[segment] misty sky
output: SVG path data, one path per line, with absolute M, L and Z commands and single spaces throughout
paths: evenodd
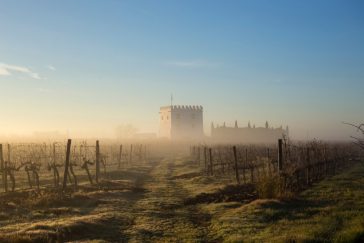
M 170 94 L 173 93 L 175 104 L 204 105 L 205 131 L 209 130 L 210 122 L 233 124 L 236 119 L 241 126 L 246 126 L 248 121 L 262 127 L 267 119 L 274 126 L 289 125 L 293 138 L 313 138 L 334 139 L 347 138 L 352 129 L 343 125 L 342 121 L 358 123 L 364 120 L 364 1 L 255 1 L 175 1 L 70 0 L 64 1 L 26 0 L 0 0 L 0 72 L 1 94 L 0 134 L 30 134 L 36 131 L 59 131 L 64 133 L 68 130 L 71 136 L 93 136 L 112 137 L 117 124 L 132 123 L 142 131 L 158 132 L 158 107 L 170 104 Z

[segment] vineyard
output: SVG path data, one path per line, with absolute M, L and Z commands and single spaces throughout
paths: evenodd
M 361 150 L 349 143 L 326 143 L 315 141 L 304 143 L 292 142 L 284 139 L 270 145 L 218 144 L 212 145 L 163 144 L 113 143 L 69 140 L 63 143 L 23 144 L 0 144 L 1 179 L 0 206 L 0 242 L 88 242 L 93 240 L 107 242 L 192 242 L 197 240 L 203 242 L 243 242 L 243 236 L 250 240 L 265 241 L 271 237 L 281 237 L 275 233 L 274 219 L 282 228 L 286 227 L 284 222 L 293 221 L 297 219 L 309 221 L 313 214 L 321 222 L 321 212 L 326 210 L 327 205 L 344 219 L 361 221 L 362 181 L 364 169 L 360 162 Z M 326 239 L 326 229 L 317 228 L 315 239 Z M 317 201 L 318 196 L 330 195 L 333 203 Z M 263 225 L 268 229 L 268 233 L 259 235 L 255 230 Z M 317 189 L 320 182 L 329 183 L 331 189 Z M 334 225 L 336 232 L 345 227 L 346 221 L 338 225 Z M 349 202 L 356 214 L 345 211 Z M 364 230 L 360 228 L 352 228 L 359 237 Z M 296 232 L 292 230 L 287 239 L 296 239 Z M 301 192 L 309 193 L 312 189 L 312 195 L 302 199 Z M 344 200 L 343 206 L 336 201 Z M 310 239 L 309 234 L 301 239 Z M 352 187 L 349 183 L 359 183 Z M 291 225 L 302 225 L 296 222 Z
M 329 144 L 317 141 L 306 143 L 293 143 L 280 139 L 276 145 L 265 146 L 261 145 L 216 145 L 210 146 L 200 145 L 190 146 L 190 157 L 206 176 L 224 177 L 233 178 L 239 186 L 249 184 L 258 186 L 269 183 L 274 184 L 275 188 L 270 188 L 273 192 L 260 192 L 271 194 L 262 197 L 272 197 L 289 192 L 293 193 L 298 192 L 314 183 L 334 174 L 359 160 L 360 150 L 350 144 Z M 18 190 L 35 189 L 39 191 L 43 188 L 54 188 L 66 190 L 68 185 L 76 189 L 79 184 L 97 184 L 101 178 L 108 179 L 108 171 L 115 171 L 128 167 L 147 163 L 149 151 L 147 145 L 139 144 L 114 144 L 100 145 L 98 140 L 93 146 L 85 141 L 73 143 L 69 139 L 67 143 L 37 144 L 0 144 L 0 160 L 1 164 L 0 171 L 2 176 L 1 187 L 5 192 Z
M 205 174 L 211 176 L 235 178 L 237 185 L 253 184 L 260 190 L 260 197 L 272 197 L 289 193 L 296 193 L 325 178 L 334 175 L 345 168 L 360 160 L 360 150 L 356 147 L 349 144 L 329 144 L 317 141 L 313 141 L 308 143 L 292 143 L 283 139 L 279 139 L 276 146 L 243 145 L 237 146 L 216 145 L 211 147 L 205 146 L 191 146 L 190 151 L 191 157 L 201 166 Z
M 66 144 L 61 143 L 43 144 L 5 144 L 7 145 L 0 144 L 0 160 L 1 164 L 0 171 L 2 176 L 1 185 L 5 192 L 26 189 L 35 189 L 39 192 L 41 188 L 57 188 L 66 190 L 67 185 L 76 188 L 79 184 L 83 184 L 87 183 L 92 184 L 98 183 L 101 178 L 106 179 L 107 171 L 111 171 L 133 165 L 136 161 L 139 163 L 147 161 L 147 145 L 138 144 L 118 145 L 100 145 L 99 141 L 96 141 L 95 145 L 91 145 L 84 141 L 74 144 L 69 139 Z

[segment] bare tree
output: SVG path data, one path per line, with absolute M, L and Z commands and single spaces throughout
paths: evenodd
M 364 150 L 364 123 L 358 125 L 350 123 L 344 122 L 342 123 L 356 128 L 357 130 L 357 132 L 361 133 L 362 137 L 351 136 L 352 139 L 354 139 L 353 143 L 360 147 L 360 148 Z

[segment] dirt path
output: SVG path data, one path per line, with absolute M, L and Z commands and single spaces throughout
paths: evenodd
M 173 179 L 176 172 L 181 170 L 181 158 L 168 158 L 137 165 L 124 170 L 108 172 L 108 179 L 97 186 L 89 188 L 85 187 L 81 190 L 71 195 L 68 199 L 58 198 L 51 194 L 46 194 L 26 203 L 18 202 L 12 199 L 3 205 L 10 207 L 6 214 L 0 216 L 0 240 L 10 238 L 21 241 L 47 242 L 52 240 L 86 242 L 90 240 L 102 240 L 109 242 L 208 242 L 208 229 L 210 216 L 204 212 L 197 205 L 184 206 L 182 201 L 190 195 L 189 191 L 185 189 L 181 180 Z
M 158 164 L 150 173 L 151 179 L 144 184 L 144 187 L 147 191 L 142 199 L 138 200 L 133 207 L 134 226 L 124 232 L 128 234 L 129 242 L 158 242 L 162 241 L 179 242 L 191 241 L 198 242 L 206 242 L 209 240 L 206 238 L 209 216 L 201 212 L 197 206 L 182 207 L 182 203 L 189 193 L 185 190 L 181 184 L 171 178 L 175 169 L 175 161 L 172 159 L 165 159 Z

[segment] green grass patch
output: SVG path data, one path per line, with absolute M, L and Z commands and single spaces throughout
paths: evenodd
M 245 205 L 230 208 L 223 204 L 213 204 L 205 205 L 204 209 L 212 216 L 210 228 L 210 237 L 216 241 L 231 242 L 250 242 L 254 241 L 259 242 L 360 242 L 364 241 L 364 168 L 363 164 L 359 164 L 344 173 L 325 180 L 315 185 L 310 189 L 300 194 L 296 199 L 286 200 L 257 200 Z

